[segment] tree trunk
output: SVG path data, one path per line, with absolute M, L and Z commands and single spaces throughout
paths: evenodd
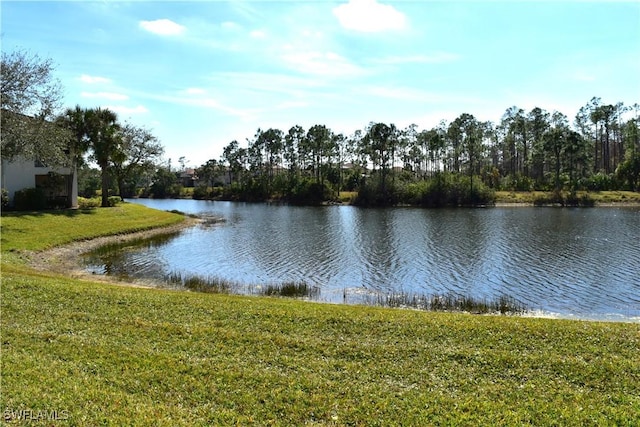
M 109 207 L 109 180 L 108 171 L 106 166 L 101 167 L 101 180 L 102 196 L 102 200 L 101 207 Z

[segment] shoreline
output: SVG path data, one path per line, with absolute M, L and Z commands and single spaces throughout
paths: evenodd
M 89 273 L 83 268 L 80 259 L 82 255 L 106 245 L 124 243 L 139 239 L 145 239 L 164 235 L 173 234 L 202 223 L 203 219 L 185 216 L 185 220 L 177 224 L 134 232 L 103 236 L 90 239 L 77 241 L 38 252 L 29 252 L 27 265 L 37 271 L 46 272 L 54 274 L 61 274 L 74 279 L 80 279 L 123 286 L 161 289 L 158 283 L 150 280 L 130 279 L 124 281 L 112 276 Z

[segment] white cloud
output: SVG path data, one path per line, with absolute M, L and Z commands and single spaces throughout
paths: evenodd
M 347 3 L 338 6 L 333 9 L 333 14 L 337 17 L 341 25 L 346 29 L 364 32 L 377 32 L 391 30 L 400 30 L 406 27 L 407 23 L 406 16 L 392 6 L 379 3 L 375 0 L 351 0 Z
M 238 30 L 242 28 L 240 25 L 234 22 L 230 21 L 225 21 L 220 24 L 221 28 L 227 30 Z
M 135 107 L 119 106 L 104 106 L 101 108 L 105 108 L 110 110 L 119 114 L 143 114 L 148 112 L 148 109 L 141 105 L 139 105 Z
M 179 35 L 183 33 L 185 29 L 185 27 L 167 19 L 159 19 L 154 21 L 140 21 L 139 26 L 143 29 L 152 33 L 160 35 L 172 36 L 173 35 Z
M 289 66 L 303 73 L 325 76 L 340 76 L 344 77 L 360 75 L 364 74 L 364 70 L 356 65 L 350 62 L 345 58 L 333 52 L 307 51 L 294 51 L 283 54 L 281 57 Z
M 197 88 L 193 87 L 194 88 L 187 88 L 184 92 L 188 95 L 202 95 L 206 93 L 206 90 L 201 88 Z
M 243 118 L 248 114 L 247 110 L 243 110 L 230 107 L 211 97 L 199 96 L 206 94 L 206 90 L 199 88 L 189 88 L 189 89 L 172 94 L 147 94 L 146 97 L 156 100 L 172 104 L 217 110 L 225 113 L 229 115 Z
M 92 84 L 103 83 L 109 83 L 112 81 L 109 79 L 104 77 L 94 76 L 84 74 L 80 76 L 80 80 L 85 83 Z
M 375 59 L 372 61 L 379 64 L 396 65 L 414 63 L 430 64 L 445 63 L 456 61 L 460 59 L 459 55 L 453 53 L 443 52 L 438 52 L 428 55 L 418 54 L 420 55 L 396 56 L 389 56 Z
M 266 33 L 264 31 L 258 30 L 254 30 L 250 32 L 250 36 L 253 38 L 256 38 L 261 39 L 266 37 Z
M 116 100 L 120 101 L 129 99 L 129 96 L 123 94 L 108 92 L 81 92 L 81 96 L 85 98 L 98 98 L 112 100 Z
M 216 87 L 225 88 L 235 100 L 240 92 L 245 99 L 258 100 L 271 99 L 270 96 L 302 99 L 307 99 L 311 96 L 316 96 L 318 91 L 323 92 L 325 87 L 323 82 L 313 76 L 297 76 L 289 74 L 245 72 L 217 72 L 211 76 L 211 83 Z

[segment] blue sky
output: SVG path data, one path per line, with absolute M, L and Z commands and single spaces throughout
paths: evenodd
M 594 95 L 606 103 L 640 103 L 640 2 L 475 1 L 394 1 L 378 0 L 324 1 L 91 1 L 1 1 L 2 50 L 26 49 L 56 62 L 56 74 L 65 88 L 65 106 L 108 107 L 117 112 L 121 120 L 150 128 L 166 148 L 165 158 L 171 158 L 174 166 L 182 155 L 192 167 L 221 156 L 222 148 L 235 138 L 242 144 L 260 128 L 276 127 L 286 132 L 291 126 L 322 124 L 347 135 L 375 120 L 403 127 L 413 123 L 424 130 L 468 112 L 483 120 L 499 121 L 506 109 L 514 105 L 529 110 L 537 105 L 549 111 L 558 110 L 572 118 Z

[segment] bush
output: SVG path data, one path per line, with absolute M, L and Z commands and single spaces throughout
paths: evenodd
M 209 194 L 208 187 L 204 186 L 198 186 L 193 189 L 193 193 L 192 198 L 197 200 L 201 200 L 205 199 L 209 197 Z
M 571 192 L 565 195 L 562 191 L 556 190 L 549 194 L 539 196 L 534 199 L 534 206 L 548 206 L 553 205 L 568 206 L 595 207 L 595 201 L 589 194 L 585 194 L 578 196 L 575 192 Z
M 79 209 L 86 209 L 97 208 L 102 206 L 102 201 L 101 197 L 94 197 L 90 198 L 78 197 L 78 205 Z M 108 207 L 114 207 L 122 202 L 121 196 L 109 196 L 107 201 Z
M 457 176 L 447 173 L 439 173 L 429 181 L 426 189 L 422 195 L 421 201 L 421 205 L 428 207 L 461 206 L 471 206 L 493 204 L 495 201 L 495 192 L 489 188 L 478 178 L 474 179 L 472 188 L 470 176 Z
M 362 182 L 354 203 L 360 206 L 374 207 L 383 206 L 392 206 L 402 202 L 401 198 L 403 192 L 398 189 L 389 177 L 387 177 L 383 192 L 381 178 L 379 175 L 375 175 Z
M 520 173 L 516 173 L 516 174 L 505 178 L 504 183 L 502 186 L 504 188 L 513 191 L 532 191 L 534 188 L 535 181 L 531 178 Z
M 79 209 L 88 209 L 100 207 L 101 203 L 101 199 L 99 198 L 92 198 L 78 197 L 78 205 Z
M 47 199 L 44 191 L 39 188 L 29 188 L 17 191 L 16 190 L 14 197 L 14 206 L 16 210 L 43 210 L 47 209 Z
M 332 191 L 327 184 L 319 184 L 309 180 L 302 180 L 296 184 L 289 197 L 289 201 L 294 204 L 314 205 L 321 204 L 323 201 L 330 200 L 333 192 Z
M 583 181 L 582 183 L 588 190 L 593 191 L 602 191 L 613 190 L 617 189 L 615 178 L 613 174 L 610 175 L 600 172 Z
M 561 191 L 556 190 L 549 194 L 542 195 L 535 197 L 533 202 L 534 206 L 558 205 L 564 206 L 565 201 Z
M 423 194 L 427 191 L 427 181 L 419 181 L 418 182 L 410 183 L 404 186 L 402 193 L 401 198 L 403 202 L 412 205 L 420 205 L 421 203 Z
M 8 208 L 9 204 L 9 202 L 8 191 L 4 188 L 2 188 L 1 191 L 1 205 L 2 209 L 4 209 Z

